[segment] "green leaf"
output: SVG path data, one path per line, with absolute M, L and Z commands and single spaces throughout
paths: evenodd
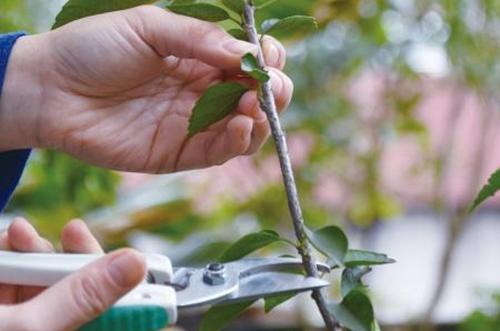
M 229 18 L 229 15 L 224 9 L 214 5 L 205 3 L 195 3 L 191 4 L 177 4 L 171 5 L 167 7 L 170 11 L 179 14 L 196 18 L 202 20 L 212 22 L 218 22 L 226 20 Z
M 255 233 L 249 234 L 241 238 L 232 245 L 226 249 L 220 258 L 219 261 L 224 263 L 237 260 L 259 249 L 281 240 L 279 234 L 273 231 L 269 230 L 265 230 Z
M 310 33 L 318 29 L 318 25 L 314 17 L 309 16 L 295 15 L 279 20 L 275 20 L 267 22 L 265 20 L 262 25 L 265 29 L 263 27 L 263 33 L 273 36 L 279 39 L 291 38 Z
M 215 260 L 219 257 L 221 252 L 227 249 L 231 244 L 227 242 L 213 242 L 204 245 L 190 252 L 189 252 L 178 261 L 179 265 L 188 266 L 198 266 L 202 267 Z
M 347 251 L 344 260 L 344 265 L 347 267 L 351 267 L 365 265 L 374 265 L 387 264 L 396 262 L 394 259 L 390 258 L 385 254 L 368 251 L 351 249 Z
M 332 303 L 329 307 L 330 311 L 340 322 L 344 326 L 353 331 L 371 331 L 375 325 L 375 321 L 373 308 L 369 298 L 368 298 L 366 294 L 358 290 L 353 290 L 343 299 L 341 303 Z
M 150 4 L 156 2 L 149 0 L 69 0 L 63 7 L 57 16 L 53 28 L 54 29 L 64 25 L 70 22 L 81 18 L 95 15 L 107 12 L 126 9 L 145 4 Z
M 256 6 L 257 9 L 262 9 L 272 4 L 278 0 L 254 0 L 254 2 Z
M 275 25 L 280 21 L 280 19 L 274 18 L 270 19 L 268 19 L 263 21 L 261 25 L 261 30 L 263 34 L 265 34 Z
M 222 3 L 228 8 L 239 14 L 242 14 L 244 10 L 244 0 L 222 0 Z
M 473 211 L 488 198 L 494 196 L 500 189 L 500 169 L 498 169 L 492 174 L 488 180 L 488 182 L 480 191 L 469 210 L 469 213 Z
M 347 296 L 350 291 L 358 289 L 362 290 L 366 286 L 362 282 L 362 277 L 371 271 L 371 267 L 362 266 L 364 267 L 359 267 L 347 268 L 342 272 L 341 283 L 341 293 L 343 297 Z
M 205 314 L 199 328 L 200 331 L 218 331 L 225 327 L 231 322 L 237 318 L 241 313 L 251 306 L 255 301 L 248 301 L 244 302 L 224 305 L 217 305 L 210 308 Z
M 348 248 L 348 240 L 344 232 L 339 227 L 335 226 L 328 226 L 318 230 L 314 232 L 307 230 L 309 239 L 313 246 L 317 248 L 321 252 L 333 260 L 337 265 L 342 265 Z
M 170 5 L 174 5 L 175 3 L 175 5 L 184 4 L 191 4 L 196 2 L 196 0 L 172 0 L 170 3 Z
M 265 71 L 259 68 L 257 60 L 253 54 L 249 53 L 248 53 L 242 58 L 241 63 L 241 70 L 246 73 L 251 77 L 260 82 L 265 82 L 269 81 L 270 77 L 268 73 Z
M 211 125 L 223 119 L 236 108 L 243 94 L 248 91 L 248 88 L 238 83 L 224 83 L 208 88 L 197 102 L 193 110 L 188 130 L 189 132 L 189 138 L 207 128 Z
M 269 297 L 264 299 L 265 300 L 265 304 L 264 308 L 266 313 L 268 313 L 276 307 L 289 300 L 297 295 L 297 293 L 287 293 L 289 294 L 284 294 L 276 296 Z
M 248 40 L 247 37 L 246 33 L 241 29 L 237 28 L 235 28 L 227 31 L 230 35 L 237 39 L 246 41 Z

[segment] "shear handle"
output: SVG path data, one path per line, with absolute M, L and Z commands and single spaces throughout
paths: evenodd
M 0 251 L 0 283 L 16 285 L 39 286 L 50 286 L 57 282 L 66 276 L 82 268 L 88 264 L 103 256 L 100 254 L 74 254 L 52 253 L 25 253 Z M 169 259 L 163 255 L 151 254 L 147 254 L 146 260 L 148 271 L 148 275 L 145 281 L 156 284 L 163 284 L 171 282 L 173 275 L 173 271 L 171 263 Z

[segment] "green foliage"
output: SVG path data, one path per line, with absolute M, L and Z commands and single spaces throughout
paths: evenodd
M 353 290 L 339 303 L 332 303 L 329 307 L 333 315 L 337 317 L 341 324 L 353 331 L 372 331 L 375 325 L 374 311 L 371 302 L 365 293 L 359 290 Z
M 254 2 L 256 6 L 256 8 L 260 10 L 265 8 L 266 7 L 271 5 L 277 1 L 278 0 L 254 0 Z
M 227 248 L 219 259 L 220 262 L 228 262 L 238 260 L 255 251 L 271 244 L 282 240 L 279 235 L 279 234 L 274 231 L 270 230 L 264 230 L 257 233 L 250 234 L 243 237 Z
M 273 19 L 267 20 L 262 23 L 262 33 L 267 34 L 279 39 L 294 38 L 294 37 L 303 36 L 317 30 L 318 26 L 317 22 L 313 17 L 300 15 L 296 15 L 281 19 Z
M 334 260 L 337 264 L 342 265 L 346 254 L 348 249 L 348 240 L 344 232 L 339 227 L 335 226 L 328 226 L 313 232 L 309 231 L 308 235 L 311 242 L 317 249 L 328 257 Z
M 241 63 L 241 70 L 246 73 L 257 81 L 262 82 L 260 83 L 269 81 L 270 77 L 268 73 L 265 71 L 259 68 L 257 60 L 253 54 L 248 53 L 242 58 Z
M 56 20 L 53 26 L 54 29 L 73 21 L 85 17 L 113 11 L 126 9 L 140 5 L 152 3 L 156 1 L 146 0 L 69 0 L 64 6 L 61 12 L 57 15 Z
M 364 290 L 365 286 L 362 281 L 362 277 L 371 271 L 370 267 L 363 266 L 361 267 L 357 267 L 347 268 L 343 270 L 341 280 L 341 293 L 344 297 L 348 295 L 351 291 L 356 290 Z
M 200 267 L 205 266 L 209 263 L 216 260 L 220 257 L 220 252 L 227 250 L 231 243 L 223 242 L 213 242 L 202 246 L 181 259 L 180 261 L 176 261 L 178 265 L 189 266 L 198 266 Z
M 385 254 L 377 253 L 369 251 L 351 249 L 347 251 L 344 260 L 344 265 L 349 268 L 351 267 L 372 265 L 376 265 L 392 263 L 396 262 L 394 259 L 390 258 Z
M 469 210 L 471 212 L 473 211 L 488 198 L 494 196 L 500 189 L 500 169 L 498 169 L 492 174 L 488 180 L 488 183 L 481 189 Z
M 274 309 L 274 308 L 291 299 L 297 295 L 293 293 L 291 294 L 284 294 L 276 296 L 270 297 L 264 299 L 265 303 L 264 308 L 265 312 L 268 313 Z
M 244 0 L 222 0 L 222 3 L 227 7 L 235 12 L 239 14 L 242 14 L 244 10 Z
M 37 225 L 41 232 L 51 237 L 59 236 L 60 230 L 67 221 L 97 208 L 112 204 L 115 200 L 115 192 L 119 182 L 119 176 L 109 171 L 89 166 L 68 156 L 52 151 L 48 151 L 42 154 L 32 157 L 29 171 L 23 183 L 18 189 L 8 210 L 23 210 Z
M 209 88 L 197 102 L 193 110 L 188 129 L 189 133 L 189 136 L 193 136 L 209 127 L 211 125 L 223 119 L 236 108 L 243 94 L 248 91 L 248 88 L 238 83 L 223 83 Z
M 232 36 L 237 39 L 246 41 L 247 39 L 247 37 L 245 33 L 242 29 L 238 28 L 232 28 L 234 29 L 229 29 L 227 32 Z
M 319 139 L 315 145 L 313 153 L 324 155 L 311 161 L 330 159 L 333 150 L 339 148 L 341 139 L 331 136 L 333 120 L 346 113 L 351 114 L 352 107 L 335 93 L 328 92 L 329 99 L 317 98 L 327 87 L 331 89 L 332 73 L 340 73 L 347 78 L 365 63 L 354 50 L 347 56 L 327 56 L 330 62 L 330 58 L 335 58 L 335 65 L 321 63 L 321 59 L 326 57 L 312 49 L 306 55 L 314 57 L 312 68 L 304 67 L 307 75 L 311 75 L 311 81 L 304 77 L 296 80 L 299 84 L 305 84 L 300 89 L 294 112 L 303 129 L 313 132 Z M 365 293 L 357 294 L 362 286 L 363 270 L 369 269 L 361 266 L 394 262 L 383 254 L 348 249 L 347 239 L 340 229 L 334 230 L 327 228 L 320 229 L 313 243 L 328 256 L 347 267 L 343 272 L 342 287 L 343 301 L 331 311 L 340 310 L 339 317 L 344 325 L 364 326 L 369 319 L 371 304 Z M 269 19 L 262 24 L 262 30 L 281 39 L 303 35 L 316 29 L 317 25 L 313 18 L 294 14 L 308 14 L 321 3 L 326 4 L 326 1 L 314 1 L 288 0 L 286 6 L 271 0 L 254 1 L 258 9 L 258 22 Z M 219 85 L 208 90 L 196 104 L 190 124 L 189 132 L 191 136 L 222 119 L 236 107 L 240 98 L 247 89 L 241 85 L 223 88 Z M 108 11 L 126 8 L 151 1 L 94 1 L 80 1 L 70 0 L 56 20 L 56 27 L 75 19 Z M 286 208 L 283 203 L 281 189 L 278 195 L 275 190 L 270 190 L 247 205 L 260 220 L 275 225 L 285 218 Z M 224 254 L 228 260 L 238 259 L 258 249 L 282 240 L 276 232 L 263 231 L 243 238 L 227 249 Z M 229 14 L 221 8 L 189 0 L 170 1 L 170 8 L 179 13 L 210 21 L 228 20 Z M 237 305 L 214 307 L 209 311 L 202 325 L 202 330 L 214 330 L 222 328 L 252 303 L 243 303 Z M 195 265 L 214 258 L 214 254 L 226 248 L 228 243 L 215 243 L 204 247 L 197 253 L 186 257 Z M 325 210 L 318 208 L 313 199 L 304 199 L 307 207 L 304 214 L 311 224 L 321 226 Z M 254 57 L 242 60 L 242 70 L 258 81 L 265 81 L 267 74 L 257 67 Z M 378 201 L 376 192 L 370 192 L 367 196 L 369 212 L 363 213 L 370 222 L 384 214 L 374 201 Z M 188 219 L 180 228 L 167 226 L 160 229 L 155 227 L 152 231 L 174 234 L 180 238 L 186 234 L 192 221 Z M 301 173 L 298 177 L 299 183 L 306 192 L 312 192 L 312 173 Z M 293 295 L 285 295 L 266 299 L 265 310 L 269 311 L 281 303 L 289 299 Z M 221 0 L 225 7 L 239 14 L 243 11 L 243 0 Z M 228 31 L 236 38 L 246 40 L 246 36 L 241 26 Z M 370 186 L 377 190 L 377 177 L 368 177 L 370 185 L 358 184 L 363 188 Z M 367 165 L 367 169 L 376 169 L 378 159 L 374 156 Z M 371 31 L 371 25 L 363 24 L 360 31 Z M 233 207 L 231 211 L 242 212 L 241 208 Z M 361 306 L 358 312 L 353 308 L 356 303 Z M 338 68 L 345 68 L 351 70 L 348 74 Z M 366 43 L 364 39 L 360 44 L 368 50 Z M 301 110 L 308 115 L 301 117 Z M 328 2 L 329 7 L 338 6 Z M 344 113 L 338 112 L 340 108 L 344 109 Z M 371 309 L 371 318 L 373 321 L 373 309 Z M 234 24 L 235 19 L 226 23 Z M 209 252 L 206 256 L 200 253 Z M 387 41 L 383 37 L 378 40 Z M 354 6 L 346 3 L 349 8 Z M 267 7 L 265 11 L 260 9 Z
M 498 331 L 500 328 L 500 315 L 490 315 L 485 313 L 481 311 L 475 311 L 467 317 L 462 323 L 459 328 L 459 331 Z
M 223 21 L 229 19 L 229 14 L 223 9 L 217 6 L 211 4 L 203 3 L 194 3 L 190 4 L 177 4 L 169 5 L 167 8 L 171 11 L 178 14 L 184 15 L 211 22 L 218 22 Z
M 226 326 L 244 312 L 248 308 L 253 305 L 255 301 L 248 301 L 244 302 L 228 305 L 217 305 L 210 308 L 205 314 L 200 326 L 199 331 L 218 331 Z

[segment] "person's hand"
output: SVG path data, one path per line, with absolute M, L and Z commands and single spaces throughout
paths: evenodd
M 0 285 L 0 330 L 19 331 L 43 331 L 47 330 L 56 331 L 66 331 L 75 330 L 86 323 L 94 319 L 105 311 L 115 302 L 142 281 L 145 275 L 145 263 L 143 257 L 132 249 L 124 249 L 104 256 L 76 273 L 69 276 L 47 289 L 24 286 Z M 26 221 L 22 219 L 16 219 L 7 230 L 0 234 L 0 249 L 24 252 L 53 252 L 53 247 L 48 241 L 40 237 L 32 226 Z M 64 251 L 70 253 L 102 253 L 101 247 L 82 221 L 72 221 L 64 228 L 61 241 Z
M 0 149 L 28 147 L 46 147 L 60 149 L 92 164 L 120 170 L 162 173 L 210 166 L 220 164 L 236 156 L 256 152 L 269 135 L 269 129 L 264 113 L 259 109 L 255 90 L 247 92 L 233 115 L 191 138 L 187 137 L 188 120 L 195 102 L 208 87 L 222 81 L 241 79 L 240 60 L 245 53 L 257 51 L 255 46 L 233 38 L 216 25 L 171 13 L 155 6 L 142 6 L 136 8 L 82 19 L 45 34 L 21 38 L 14 47 L 0 104 Z M 282 45 L 270 37 L 265 37 L 264 51 L 272 77 L 271 81 L 279 110 L 283 110 L 290 103 L 293 87 L 291 80 L 282 72 L 286 55 Z

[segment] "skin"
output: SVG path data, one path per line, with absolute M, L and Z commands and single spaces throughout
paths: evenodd
M 190 139 L 186 134 L 193 105 L 208 87 L 224 81 L 237 81 L 252 86 L 252 82 L 243 76 L 239 68 L 241 57 L 249 52 L 256 54 L 256 46 L 235 39 L 213 24 L 173 14 L 153 6 L 143 6 L 135 8 L 82 19 L 48 33 L 20 38 L 14 46 L 9 62 L 0 101 L 0 152 L 25 148 L 48 148 L 57 149 L 94 165 L 118 170 L 154 173 L 166 173 L 219 165 L 236 156 L 255 153 L 269 137 L 269 128 L 264 113 L 259 109 L 255 89 L 247 92 L 231 115 Z M 144 258 L 137 252 L 127 249 L 111 253 L 48 289 L 0 285 L 0 330 L 21 331 L 53 330 L 58 331 L 74 330 L 99 315 L 142 280 L 145 273 Z M 263 47 L 278 108 L 283 111 L 289 104 L 293 91 L 293 83 L 282 71 L 286 56 L 284 47 L 271 37 L 265 37 Z M 0 249 L 27 252 L 53 252 L 53 247 L 36 233 L 26 220 L 18 219 L 0 237 Z M 81 221 L 72 221 L 65 229 L 61 238 L 64 251 L 75 253 L 102 253 L 101 248 Z M 60 314 L 60 307 L 65 307 L 64 314 Z
M 255 90 L 248 91 L 233 114 L 191 138 L 187 138 L 187 129 L 193 105 L 207 88 L 223 81 L 237 81 L 248 83 L 239 69 L 241 56 L 249 52 L 256 53 L 256 46 L 235 39 L 214 24 L 174 14 L 153 6 L 141 6 L 133 9 L 85 18 L 48 33 L 21 38 L 15 45 L 8 68 L 0 106 L 0 151 L 31 147 L 52 148 L 60 150 L 92 164 L 112 169 L 153 173 L 166 173 L 219 165 L 236 156 L 255 153 L 269 137 L 269 129 L 264 113 L 259 109 Z M 264 50 L 278 107 L 281 111 L 288 106 L 293 92 L 293 83 L 281 70 L 285 64 L 285 51 L 282 45 L 271 37 L 265 37 Z
M 74 330 L 101 314 L 122 296 L 139 284 L 145 275 L 145 264 L 143 256 L 131 249 L 123 249 L 104 256 L 98 260 L 47 289 L 35 287 L 4 285 L 0 284 L 0 329 L 12 331 L 40 331 L 44 330 L 61 331 L 67 331 Z M 34 228 L 25 220 L 21 218 L 16 218 L 5 232 L 0 233 L 0 249 L 23 252 L 39 252 L 50 253 L 55 251 L 52 245 L 46 240 L 40 237 Z M 61 236 L 61 242 L 64 252 L 73 253 L 88 253 L 103 254 L 102 249 L 85 224 L 79 220 L 73 220 L 65 227 Z M 64 314 L 61 314 L 60 307 L 64 307 Z

